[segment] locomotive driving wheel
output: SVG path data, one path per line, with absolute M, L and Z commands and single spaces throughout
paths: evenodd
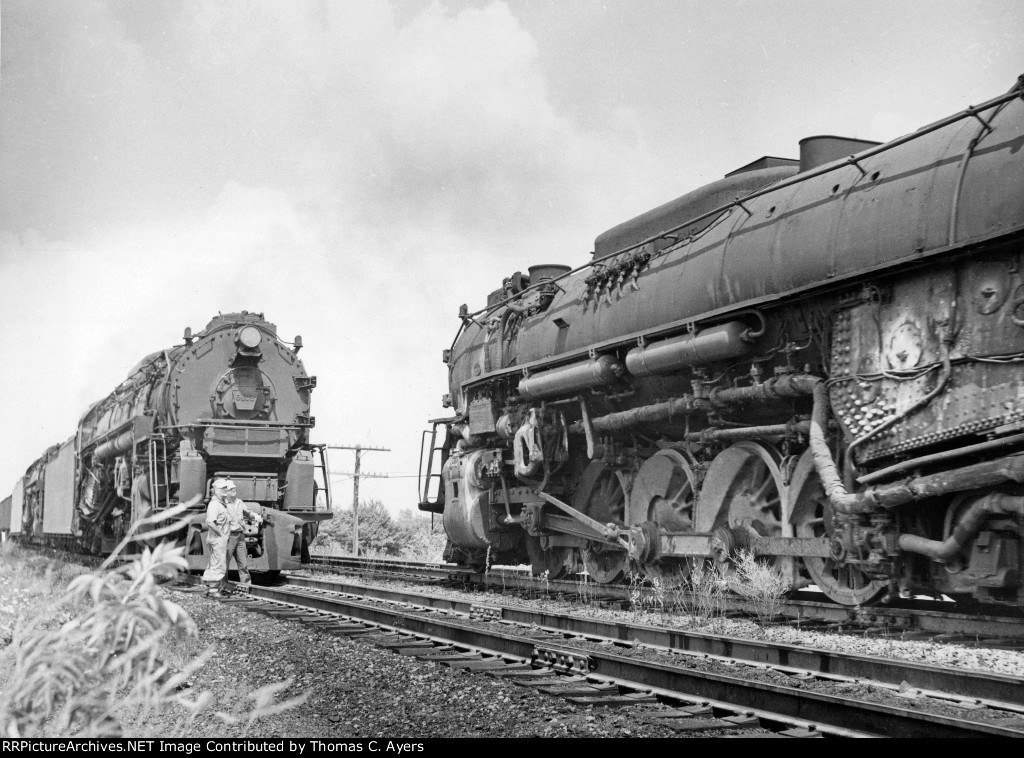
M 576 557 L 575 552 L 571 547 L 549 545 L 545 550 L 541 543 L 541 538 L 531 535 L 526 535 L 525 540 L 527 552 L 531 564 L 532 574 L 536 576 L 546 575 L 548 579 L 558 579 L 574 572 L 576 568 Z
M 627 480 L 621 471 L 607 467 L 599 461 L 593 461 L 588 465 L 574 494 L 573 507 L 603 524 L 614 523 L 623 525 L 625 521 Z M 628 557 L 625 550 L 592 540 L 581 551 L 582 562 L 588 574 L 598 583 L 610 583 L 622 577 L 628 571 Z
M 621 549 L 600 542 L 590 541 L 581 551 L 582 562 L 589 576 L 599 583 L 604 584 L 610 583 L 622 578 L 628 570 L 628 558 L 626 553 Z
M 735 534 L 766 537 L 793 536 L 784 513 L 787 491 L 779 464 L 781 457 L 773 447 L 750 441 L 742 441 L 731 446 L 716 456 L 709 467 L 701 489 L 703 499 L 697 517 L 697 532 L 708 532 L 725 529 Z M 764 557 L 757 560 L 772 566 L 780 574 L 787 571 L 787 562 L 781 558 Z
M 798 538 L 819 538 L 823 536 L 832 536 L 834 530 L 832 509 L 814 465 L 812 453 L 809 449 L 801 457 L 795 469 L 790 488 L 793 515 L 792 520 Z M 885 591 L 886 583 L 878 580 L 872 580 L 854 566 L 844 565 L 831 558 L 807 557 L 801 559 L 811 579 L 823 593 L 836 602 L 845 605 L 857 605 L 869 602 Z
M 697 478 L 692 457 L 686 452 L 674 449 L 665 449 L 657 452 L 642 464 L 630 492 L 629 503 L 629 524 L 634 526 L 646 522 L 654 522 L 669 533 L 689 532 L 693 530 L 693 511 L 697 486 Z M 665 578 L 667 567 L 655 560 L 644 564 L 643 570 L 646 575 Z M 683 576 L 687 575 L 688 563 L 682 562 L 672 568 Z
M 693 459 L 686 453 L 673 449 L 664 449 L 647 459 L 640 468 L 630 494 L 629 503 L 629 524 L 638 524 L 647 521 L 655 521 L 663 528 L 670 532 L 690 531 L 693 527 L 693 512 L 696 478 L 693 468 Z

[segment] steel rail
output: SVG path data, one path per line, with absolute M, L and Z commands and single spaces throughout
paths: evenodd
M 380 561 L 346 557 L 324 556 L 311 556 L 311 568 L 339 569 L 356 573 L 374 575 L 379 573 L 392 574 L 396 576 L 425 576 L 431 579 L 448 579 L 455 575 L 471 576 L 472 572 L 455 564 L 435 563 L 422 563 L 384 560 Z
M 867 680 L 897 688 L 904 682 L 914 688 L 952 695 L 951 701 L 980 700 L 1019 705 L 1024 709 L 1024 677 L 944 667 L 933 664 L 886 659 L 802 646 L 621 621 L 606 621 L 567 613 L 494 602 L 477 603 L 409 591 L 400 591 L 297 577 L 289 578 L 289 585 L 317 590 L 358 595 L 395 603 L 409 603 L 437 610 L 452 610 L 470 615 L 483 605 L 494 610 L 495 618 L 525 625 L 534 625 L 548 630 L 629 643 L 637 642 L 657 648 L 694 654 L 718 656 L 766 666 L 791 668 L 818 673 L 839 680 Z
M 349 565 L 360 568 L 393 567 L 404 567 L 419 568 L 423 567 L 444 568 L 451 570 L 458 570 L 457 564 L 443 562 L 417 561 L 393 559 L 362 558 L 350 556 L 337 556 L 311 555 L 312 563 L 322 563 L 328 565 Z
M 799 591 L 781 603 L 779 614 L 788 619 L 810 623 L 817 622 L 865 627 L 876 626 L 916 633 L 955 634 L 962 638 L 1017 640 L 1024 639 L 1024 617 L 946 611 L 938 608 L 941 603 L 932 602 L 898 601 L 893 605 L 847 606 L 817 599 L 817 594 Z M 510 567 L 493 568 L 486 574 L 477 573 L 449 564 L 426 564 L 426 568 L 421 568 L 411 561 L 395 570 L 394 579 L 416 579 L 426 575 L 432 580 L 445 579 L 458 580 L 490 590 L 519 590 L 552 597 L 586 595 L 599 603 L 629 602 L 632 588 L 625 585 L 585 583 L 577 579 L 541 580 L 531 576 L 527 570 Z M 726 597 L 727 610 L 755 614 L 757 609 L 753 602 L 739 596 Z M 363 571 L 365 564 L 356 565 L 357 559 L 341 559 L 337 566 L 343 566 L 347 560 L 358 571 Z M 690 593 L 679 591 L 682 599 L 690 600 Z M 391 570 L 383 566 L 379 573 L 386 574 Z M 379 565 L 369 570 L 372 575 L 378 572 Z
M 589 661 L 590 675 L 630 682 L 641 688 L 653 688 L 678 694 L 682 699 L 710 699 L 773 714 L 782 719 L 795 719 L 847 730 L 888 737 L 907 737 L 1024 736 L 1024 728 L 1015 729 L 1000 725 L 926 713 L 916 710 L 814 692 L 790 686 L 748 681 L 738 677 L 687 669 L 683 667 L 636 659 L 600 650 L 582 649 L 568 641 L 539 640 L 526 635 L 479 626 L 448 618 L 427 609 L 409 609 L 301 590 L 291 592 L 279 588 L 253 587 L 250 595 L 267 601 L 326 612 L 470 647 L 482 647 L 499 655 L 531 660 L 544 653 L 571 657 L 585 655 Z

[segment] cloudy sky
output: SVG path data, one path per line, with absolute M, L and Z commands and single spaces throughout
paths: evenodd
M 215 2 L 211 0 L 4 0 L 0 8 L 0 356 L 0 492 L 5 493 L 45 447 L 71 436 L 85 407 L 109 393 L 144 354 L 180 343 L 186 325 L 198 332 L 217 311 L 263 311 L 286 339 L 302 334 L 306 369 L 317 376 L 314 441 L 392 448 L 365 456 L 362 469 L 394 476 L 361 482 L 361 497 L 381 499 L 395 512 L 415 505 L 420 432 L 441 409 L 447 376 L 440 356 L 455 334 L 460 303 L 477 308 L 506 275 L 538 263 L 582 264 L 599 232 L 767 154 L 796 158 L 799 138 L 819 133 L 886 141 L 1007 90 L 1024 70 L 1024 13 L 1019 0 L 921 1 L 452 0 Z M 351 482 L 339 477 L 335 495 L 340 504 L 351 503 Z M 352 455 L 337 453 L 331 467 L 350 472 Z

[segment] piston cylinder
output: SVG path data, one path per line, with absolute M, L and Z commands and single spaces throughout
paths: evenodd
M 522 379 L 518 385 L 518 393 L 525 400 L 533 400 L 571 393 L 584 389 L 614 383 L 622 373 L 622 366 L 614 357 L 606 355 L 591 361 L 584 361 L 548 371 Z
M 477 468 L 484 459 L 489 458 L 487 450 L 478 450 L 465 455 L 453 455 L 445 462 L 442 473 L 445 489 L 445 507 L 443 515 L 444 530 L 454 545 L 466 548 L 486 549 L 489 544 L 482 508 L 486 506 L 488 490 L 478 476 Z
M 752 350 L 749 327 L 741 321 L 733 321 L 706 329 L 698 333 L 667 339 L 632 349 L 626 356 L 626 366 L 630 373 L 636 376 L 671 373 L 686 368 L 742 357 Z

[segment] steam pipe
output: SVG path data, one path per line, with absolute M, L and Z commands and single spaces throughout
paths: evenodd
M 822 383 L 822 379 L 806 374 L 783 374 L 769 379 L 759 384 L 741 387 L 727 388 L 717 388 L 710 391 L 709 398 L 714 406 L 724 406 L 741 402 L 760 402 L 803 397 L 812 394 L 813 386 L 817 383 Z M 827 395 L 826 397 L 826 413 L 827 411 Z
M 498 330 L 499 334 L 498 349 L 498 370 L 504 369 L 506 361 L 505 354 L 505 336 L 506 326 L 509 319 L 513 312 L 513 309 L 507 309 L 501 316 L 500 324 Z
M 958 219 L 960 208 L 960 200 L 969 161 L 973 156 L 978 144 L 986 135 L 992 131 L 990 124 L 980 117 L 972 108 L 967 108 L 981 123 L 978 133 L 969 143 L 962 157 L 957 179 L 952 198 L 947 240 L 950 247 L 956 243 L 958 228 Z M 1018 79 L 1017 87 L 1019 90 L 1024 83 L 1024 79 Z M 1000 104 L 993 117 L 1001 110 L 1004 104 Z
M 795 374 L 773 377 L 758 385 L 744 387 L 712 390 L 708 397 L 713 406 L 726 406 L 740 402 L 759 402 L 804 397 L 811 394 L 811 384 L 822 380 L 808 375 Z M 676 416 L 684 416 L 706 410 L 699 399 L 689 394 L 680 397 L 619 412 L 609 414 L 590 420 L 594 431 L 604 432 L 622 430 L 639 424 L 669 421 Z M 571 424 L 570 431 L 574 433 L 585 432 L 585 427 L 582 421 Z
M 910 459 L 856 478 L 859 484 L 868 484 L 885 479 L 897 473 L 978 453 L 1009 446 L 1024 442 L 1024 434 L 1018 434 L 985 442 Z
M 1008 514 L 1019 516 L 1024 515 L 1024 497 L 1009 495 L 997 492 L 992 492 L 974 501 L 949 537 L 943 541 L 929 539 L 911 534 L 902 534 L 898 539 L 898 546 L 902 551 L 925 555 L 938 562 L 944 563 L 959 554 L 967 543 L 979 533 L 984 523 L 989 517 Z
M 745 401 L 765 401 L 811 395 L 813 399 L 812 415 L 808 431 L 809 443 L 816 470 L 832 506 L 842 514 L 871 513 L 880 508 L 894 508 L 911 501 L 955 492 L 1013 482 L 1024 482 L 1024 455 L 1013 456 L 914 479 L 908 482 L 851 493 L 843 485 L 829 447 L 826 434 L 829 411 L 828 392 L 823 379 L 807 374 L 788 374 L 772 378 L 759 385 L 715 390 L 710 395 L 711 404 L 722 405 Z M 932 392 L 904 413 L 903 417 L 937 394 L 945 385 L 949 372 L 944 371 L 944 377 Z M 719 430 L 717 434 L 724 440 L 732 430 Z M 593 421 L 596 429 L 608 417 L 602 417 Z M 948 364 L 948 351 L 943 349 L 945 369 Z M 625 414 L 612 414 L 621 417 Z
M 93 461 L 100 461 L 125 452 L 131 448 L 134 438 L 132 430 L 128 430 L 117 437 L 104 443 L 96 448 L 93 454 Z
M 812 388 L 814 397 L 809 442 L 815 465 L 826 494 L 835 510 L 843 514 L 870 513 L 880 508 L 891 509 L 912 501 L 959 492 L 1011 483 L 1024 483 L 1024 454 L 1019 454 L 912 479 L 903 483 L 871 488 L 855 494 L 849 493 L 841 482 L 825 437 L 828 409 L 827 391 L 822 380 L 811 377 L 817 382 Z
M 806 421 L 799 421 L 794 423 L 723 429 L 711 428 L 696 432 L 689 433 L 684 436 L 687 441 L 698 442 L 727 441 L 775 437 L 797 433 L 807 434 L 810 428 L 810 423 Z
M 644 406 L 613 413 L 590 420 L 590 428 L 594 431 L 605 432 L 621 430 L 640 424 L 670 420 L 676 416 L 685 416 L 701 409 L 691 394 L 663 402 Z M 586 419 L 572 423 L 570 429 L 572 433 L 588 432 Z
M 585 399 L 582 395 L 578 397 L 580 405 L 582 420 L 578 423 L 582 425 L 586 440 L 588 459 L 593 459 L 596 452 L 596 445 L 594 435 L 594 428 L 591 422 Z
M 814 401 L 810 423 L 730 430 L 713 430 L 712 439 L 724 440 L 757 432 L 764 434 L 779 434 L 806 430 L 815 467 L 829 501 L 837 512 L 848 515 L 872 513 L 880 508 L 890 509 L 916 500 L 1009 483 L 1024 483 L 1024 453 L 937 473 L 882 487 L 873 487 L 857 493 L 848 492 L 839 475 L 826 436 L 829 411 L 828 391 L 822 378 L 806 374 L 789 374 L 771 378 L 760 385 L 714 390 L 709 394 L 713 406 L 748 401 L 766 401 L 810 395 Z M 691 395 L 665 402 L 608 415 L 591 420 L 596 431 L 611 431 L 641 422 L 663 420 L 676 413 L 685 414 L 697 409 Z M 940 392 L 948 379 L 948 372 L 944 371 L 944 377 L 932 392 L 897 418 L 904 417 Z M 584 431 L 579 421 L 570 427 L 573 432 Z M 945 370 L 949 352 L 943 349 Z M 702 432 L 694 432 L 693 436 L 699 441 Z

